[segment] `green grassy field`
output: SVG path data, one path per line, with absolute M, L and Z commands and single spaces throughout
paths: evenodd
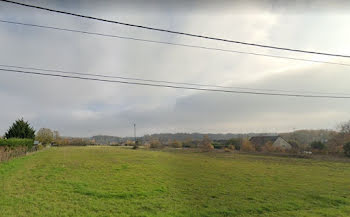
M 322 161 L 225 153 L 194 153 L 183 151 L 171 152 L 123 149 L 116 147 L 67 147 L 50 149 L 4 163 L 0 163 L 0 216 L 161 216 L 350 216 L 350 163 Z

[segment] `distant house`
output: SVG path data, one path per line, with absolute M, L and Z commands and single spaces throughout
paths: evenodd
M 291 149 L 292 147 L 292 145 L 290 144 L 281 137 L 279 136 L 252 136 L 249 141 L 254 145 L 256 149 L 258 149 L 264 146 L 266 143 L 271 142 L 273 147 L 279 147 L 285 149 Z

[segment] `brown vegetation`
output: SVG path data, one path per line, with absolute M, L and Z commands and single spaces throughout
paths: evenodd
M 281 153 L 286 151 L 283 148 L 279 147 L 273 146 L 273 143 L 269 141 L 270 142 L 268 142 L 261 147 L 261 151 L 264 152 L 279 152 Z
M 182 148 L 183 145 L 182 142 L 178 141 L 174 139 L 171 143 L 171 147 L 176 148 Z
M 150 143 L 150 148 L 161 148 L 162 146 L 162 145 L 158 139 L 153 139 Z
M 203 140 L 200 142 L 199 147 L 200 147 L 202 151 L 212 151 L 214 149 L 214 145 L 213 147 L 212 142 L 208 136 L 204 136 Z
M 247 152 L 253 152 L 255 151 L 255 147 L 253 145 L 249 140 L 245 139 L 244 139 L 242 143 L 241 150 Z
M 59 146 L 82 146 L 95 145 L 94 141 L 88 139 L 76 138 L 63 138 L 65 139 L 61 139 L 57 140 L 56 138 L 55 144 Z
M 26 154 L 28 150 L 28 148 L 23 146 L 15 147 L 0 146 L 0 162 L 9 160 L 15 157 L 17 157 L 22 156 Z

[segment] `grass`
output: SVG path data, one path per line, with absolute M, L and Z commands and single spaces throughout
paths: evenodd
M 0 216 L 161 216 L 325 216 L 350 216 L 350 164 L 345 162 L 320 161 L 309 159 L 298 159 L 225 153 L 194 153 L 182 151 L 172 152 L 124 149 L 116 147 L 66 147 L 64 148 L 53 148 L 4 163 L 0 163 Z

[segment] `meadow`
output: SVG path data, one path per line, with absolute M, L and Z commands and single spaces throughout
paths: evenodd
M 273 156 L 263 156 L 229 153 L 198 153 L 187 151 L 170 151 L 134 150 L 118 147 L 62 147 L 47 149 L 27 156 L 0 163 L 0 216 L 164 216 L 306 216 L 350 216 L 350 163 L 309 159 L 286 158 Z

